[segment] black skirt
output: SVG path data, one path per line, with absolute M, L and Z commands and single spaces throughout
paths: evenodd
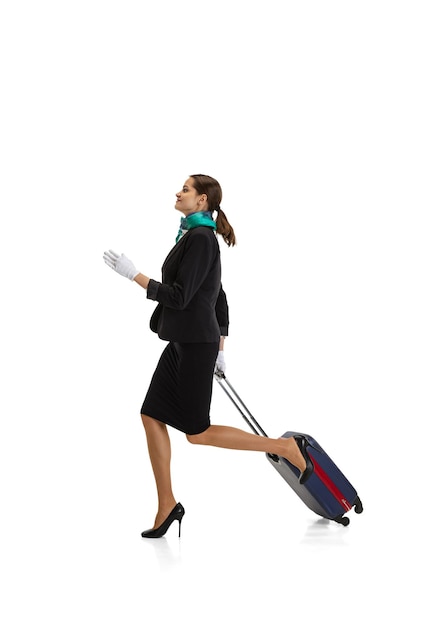
M 152 379 L 141 409 L 141 413 L 173 427 L 187 434 L 197 434 L 202 432 L 210 426 L 210 409 L 214 370 L 219 348 L 218 342 L 210 343 L 180 343 L 170 342 L 162 353 Z

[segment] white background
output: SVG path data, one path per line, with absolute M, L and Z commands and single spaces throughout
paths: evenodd
M 307 619 L 307 623 L 438 623 L 435 572 L 426 566 L 438 560 L 438 482 L 436 430 L 439 413 L 439 62 L 437 2 L 202 1 L 16 2 L 2 4 L 0 19 L 1 83 L 1 450 L 1 620 L 3 624 L 175 624 L 179 619 L 199 625 Z M 147 327 L 153 307 L 139 287 L 113 273 L 101 261 L 108 247 L 128 255 L 143 272 L 159 280 L 162 261 L 174 242 L 179 216 L 174 209 L 174 194 L 191 173 L 208 173 L 219 180 L 224 191 L 223 208 L 237 233 L 237 248 L 222 246 L 223 280 L 230 304 L 230 334 L 226 349 L 228 377 L 272 437 L 291 429 L 311 432 L 344 470 L 358 490 L 366 510 L 346 528 L 316 519 L 259 454 L 190 447 L 181 433 L 172 432 L 174 488 L 187 510 L 179 543 L 176 524 L 159 542 L 142 541 L 139 533 L 153 523 L 157 502 L 138 411 L 163 344 Z M 240 416 L 215 384 L 211 421 L 240 426 Z

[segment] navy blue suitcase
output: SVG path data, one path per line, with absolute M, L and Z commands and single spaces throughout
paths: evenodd
M 284 458 L 276 455 L 266 454 L 268 460 L 300 498 L 308 508 L 318 515 L 346 526 L 350 523 L 350 519 L 345 515 L 353 508 L 356 513 L 360 514 L 363 510 L 363 505 L 355 489 L 345 476 L 320 445 L 313 437 L 307 434 L 293 431 L 286 431 L 281 437 L 294 437 L 304 454 L 308 456 L 313 465 L 313 473 L 302 485 L 299 481 L 300 471 Z M 267 437 L 267 435 L 250 412 L 224 374 L 216 371 L 215 377 L 222 388 L 239 411 L 241 415 L 255 434 Z

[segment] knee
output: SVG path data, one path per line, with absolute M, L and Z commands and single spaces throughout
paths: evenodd
M 157 436 L 163 433 L 167 433 L 167 428 L 166 424 L 146 415 L 142 414 L 141 415 L 142 422 L 148 439 L 151 434 L 151 436 Z
M 189 443 L 194 444 L 199 444 L 199 445 L 204 443 L 204 433 L 199 433 L 201 434 L 186 434 L 186 437 Z
M 148 427 L 153 421 L 153 419 L 147 415 L 141 414 L 141 420 L 146 431 Z

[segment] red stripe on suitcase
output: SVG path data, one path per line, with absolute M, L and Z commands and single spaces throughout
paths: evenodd
M 317 462 L 313 456 L 309 452 L 309 455 L 313 463 L 314 467 L 314 472 L 320 479 L 332 494 L 340 503 L 344 507 L 347 512 L 353 507 L 346 499 L 342 493 L 337 487 L 328 475 Z

